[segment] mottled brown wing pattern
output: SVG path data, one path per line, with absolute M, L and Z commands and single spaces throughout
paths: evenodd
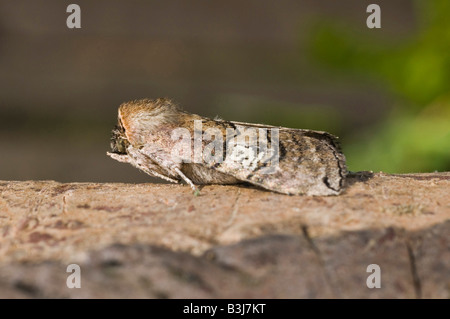
M 223 162 L 206 165 L 222 173 L 231 175 L 237 179 L 274 191 L 287 194 L 334 195 L 338 194 L 343 190 L 347 171 L 345 163 L 345 158 L 341 151 L 336 137 L 326 132 L 278 127 L 265 125 L 239 122 L 215 121 L 217 127 L 232 129 L 236 131 L 235 141 L 239 147 L 238 136 L 248 129 L 266 129 L 268 143 L 269 147 L 273 133 L 278 131 L 278 164 L 271 160 L 273 154 L 258 157 L 263 160 L 254 162 L 243 159 L 239 161 L 233 161 L 228 158 L 230 148 L 226 148 Z M 242 148 L 248 147 L 248 142 Z M 241 138 L 240 142 L 245 141 Z

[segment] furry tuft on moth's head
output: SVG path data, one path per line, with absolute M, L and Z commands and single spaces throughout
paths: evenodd
M 156 99 L 142 99 L 124 103 L 119 106 L 118 117 L 119 124 L 123 129 L 123 134 L 131 144 L 142 144 L 141 138 L 158 130 L 161 126 L 171 124 L 176 122 L 178 117 L 181 112 L 171 100 L 164 98 L 160 98 Z
M 150 99 L 144 99 L 123 103 L 119 108 L 119 117 L 126 131 L 137 122 L 148 128 L 148 127 L 152 122 L 160 124 L 166 122 L 172 122 L 173 117 L 179 113 L 179 111 L 176 106 L 171 100 L 164 98 L 159 98 L 154 100 Z

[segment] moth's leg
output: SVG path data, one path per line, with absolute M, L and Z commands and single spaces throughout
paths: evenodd
M 175 172 L 177 172 L 180 177 L 191 187 L 195 194 L 198 194 L 199 192 L 198 188 L 196 187 L 190 179 L 183 174 L 179 168 L 174 168 Z
M 151 146 L 146 146 L 141 149 L 133 152 L 138 152 L 138 153 L 147 157 L 156 164 L 163 169 L 170 175 L 174 175 L 179 177 L 187 183 L 191 187 L 195 194 L 199 194 L 199 190 L 189 178 L 180 170 L 181 166 L 181 163 L 168 157 L 161 156 L 161 154 L 165 154 L 161 150 L 152 148 Z
M 107 155 L 116 160 L 120 162 L 132 164 L 132 165 L 148 174 L 148 175 L 160 178 L 174 183 L 178 183 L 178 181 L 167 176 L 161 174 L 155 171 L 157 167 L 157 165 L 150 163 L 147 161 L 144 163 L 140 160 L 135 157 L 130 157 L 127 153 L 127 155 L 123 154 L 119 154 L 107 152 Z
M 178 183 L 178 181 L 169 177 L 166 176 L 158 173 L 153 170 L 150 170 L 141 166 L 137 167 L 142 170 L 149 175 L 156 177 L 158 177 L 165 180 L 170 181 L 168 182 Z
M 178 183 L 178 180 L 172 178 L 168 176 L 158 172 L 159 171 L 168 171 L 156 163 L 149 157 L 132 147 L 127 148 L 129 155 L 124 155 L 129 158 L 127 162 L 151 176 L 157 177 L 173 183 Z
M 116 160 L 120 162 L 127 163 L 131 163 L 131 159 L 130 159 L 129 155 L 125 155 L 121 154 L 107 152 L 107 155 Z

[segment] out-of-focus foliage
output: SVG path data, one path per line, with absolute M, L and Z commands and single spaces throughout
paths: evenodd
M 450 96 L 446 96 L 430 105 L 416 115 L 401 109 L 396 110 L 380 125 L 368 132 L 355 143 L 351 143 L 344 150 L 347 156 L 349 168 L 354 171 L 363 169 L 382 170 L 388 172 L 423 172 L 450 169 L 450 125 L 449 121 L 450 115 Z
M 399 43 L 390 43 L 381 38 L 362 36 L 355 31 L 335 23 L 321 24 L 315 31 L 312 37 L 311 48 L 313 58 L 331 69 L 367 75 L 381 82 L 398 98 L 394 109 L 385 120 L 376 127 L 368 128 L 364 135 L 346 140 L 344 147 L 350 170 L 380 170 L 388 172 L 434 171 L 450 170 L 450 20 L 448 16 L 450 12 L 450 1 L 446 0 L 416 1 L 416 10 L 419 21 L 417 32 L 406 41 Z M 381 7 L 381 21 L 383 21 L 383 11 Z M 376 34 L 377 30 L 371 30 Z

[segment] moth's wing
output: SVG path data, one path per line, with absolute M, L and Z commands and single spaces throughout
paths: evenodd
M 276 128 L 282 131 L 293 131 L 302 132 L 308 135 L 310 135 L 322 138 L 328 139 L 332 145 L 334 145 L 340 152 L 341 150 L 340 143 L 338 137 L 335 136 L 329 133 L 324 131 L 320 131 L 305 129 L 300 129 L 288 128 L 279 126 L 275 126 L 263 124 L 247 123 L 245 122 L 229 121 L 235 125 L 242 126 L 246 127 L 244 126 L 259 128 L 264 128 L 269 129 Z
M 279 126 L 275 126 L 264 124 L 247 123 L 245 122 L 229 121 L 234 125 L 246 127 L 250 127 L 261 128 L 271 129 L 275 128 L 281 131 L 291 131 L 302 132 L 307 135 L 314 136 L 318 138 L 323 138 L 328 140 L 335 148 L 341 152 L 341 148 L 340 143 L 338 137 L 335 136 L 329 133 L 324 131 L 320 131 L 304 129 L 296 129 L 283 127 Z M 220 122 L 226 122 L 225 120 Z
M 325 132 L 300 129 L 295 129 L 265 125 L 237 122 L 229 122 L 230 128 L 236 129 L 237 135 L 233 137 L 234 147 L 227 147 L 225 158 L 222 163 L 216 163 L 213 168 L 220 172 L 231 175 L 239 180 L 248 182 L 273 191 L 288 194 L 326 195 L 335 195 L 340 193 L 344 187 L 347 172 L 345 158 L 340 149 L 337 137 Z M 262 148 L 258 146 L 248 153 L 244 154 L 249 147 L 248 140 L 238 138 L 239 135 L 246 135 L 247 130 L 253 132 L 257 131 L 258 137 L 266 134 L 267 145 L 262 144 Z M 222 121 L 221 125 L 225 125 L 226 121 Z M 231 140 L 227 138 L 227 145 Z
M 274 128 L 287 129 L 291 129 L 278 126 L 274 126 L 265 124 L 260 124 L 243 122 L 233 121 L 227 121 L 219 120 L 219 122 L 224 122 L 233 123 L 234 125 L 251 127 L 264 128 Z

